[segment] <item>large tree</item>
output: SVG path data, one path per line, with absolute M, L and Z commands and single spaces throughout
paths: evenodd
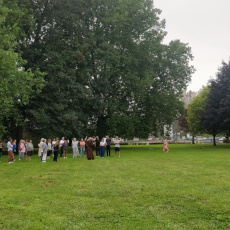
M 29 71 L 25 71 L 24 67 L 23 67 L 26 63 L 26 61 L 22 59 L 20 52 L 18 50 L 18 41 L 23 37 L 22 22 L 25 18 L 26 12 L 23 12 L 17 5 L 12 2 L 4 3 L 0 0 L 0 80 L 1 84 L 0 91 L 0 102 L 1 106 L 0 109 L 1 113 L 0 118 L 0 139 L 3 135 L 11 132 L 11 126 L 14 127 L 23 123 L 23 116 L 21 116 L 19 108 L 29 103 L 29 99 L 37 93 L 39 93 L 43 85 L 43 81 L 42 76 L 38 70 L 36 70 L 33 72 Z M 11 7 L 7 7 L 8 4 Z M 29 26 L 29 22 L 27 25 Z
M 27 69 L 35 70 L 39 68 L 46 73 L 46 84 L 41 94 L 30 101 L 30 105 L 25 108 L 25 115 L 28 119 L 30 128 L 38 130 L 40 135 L 54 135 L 79 136 L 87 133 L 103 135 L 108 134 L 129 137 L 137 136 L 145 137 L 151 132 L 160 130 L 166 124 L 170 124 L 183 108 L 180 98 L 194 70 L 188 63 L 192 58 L 191 51 L 187 44 L 182 43 L 178 40 L 166 44 L 162 42 L 166 34 L 164 30 L 165 22 L 159 20 L 160 10 L 154 8 L 152 0 L 114 0 L 104 0 L 90 1 L 78 0 L 56 1 L 20 0 L 19 3 L 27 4 L 35 23 L 35 29 L 27 31 L 27 42 L 22 43 L 23 58 L 28 59 Z
M 209 85 L 208 87 L 204 87 L 198 95 L 193 99 L 191 103 L 188 107 L 188 114 L 187 119 L 189 126 L 190 131 L 192 135 L 192 136 L 196 136 L 198 134 L 204 133 L 205 131 L 204 127 L 203 127 L 201 122 L 201 118 L 204 112 L 207 108 L 207 100 L 210 89 Z
M 220 132 L 224 133 L 229 134 L 230 128 L 230 62 L 228 63 L 223 62 L 222 65 L 217 74 L 217 78 L 211 81 L 210 82 L 210 91 L 208 95 L 207 102 L 206 110 L 202 114 L 201 121 L 202 125 L 206 131 L 208 133 L 212 134 L 214 141 L 214 145 L 216 145 L 215 140 L 215 136 Z

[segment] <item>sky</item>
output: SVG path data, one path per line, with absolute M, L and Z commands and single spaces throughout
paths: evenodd
M 154 0 L 154 6 L 162 11 L 160 18 L 166 20 L 166 27 L 165 29 L 168 33 L 164 41 L 167 43 L 172 40 L 178 39 L 184 43 L 188 43 L 191 48 L 194 59 L 191 63 L 197 71 L 192 76 L 192 80 L 187 90 L 198 91 L 209 82 L 208 80 L 216 78 L 216 74 L 223 61 L 228 63 L 230 59 L 230 0 Z

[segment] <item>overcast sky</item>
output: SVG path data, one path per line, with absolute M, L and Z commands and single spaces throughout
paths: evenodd
M 189 85 L 188 90 L 197 91 L 201 89 L 203 84 L 205 86 L 210 78 L 215 78 L 218 69 L 221 65 L 222 61 L 228 62 L 230 59 L 230 0 L 154 0 L 155 7 L 162 10 L 161 19 L 166 19 L 166 30 L 168 34 L 165 40 L 167 44 L 170 40 L 179 39 L 184 43 L 189 43 L 189 45 L 192 49 L 192 53 L 194 57 L 193 64 L 196 70 L 195 74 L 193 74 L 191 83 Z

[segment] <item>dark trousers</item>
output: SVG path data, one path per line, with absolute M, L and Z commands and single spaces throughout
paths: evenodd
M 96 147 L 96 156 L 100 156 L 100 147 Z
M 106 148 L 107 152 L 107 156 L 110 156 L 110 145 L 107 145 Z
M 105 146 L 101 146 L 100 148 L 101 152 L 101 157 L 104 157 L 105 155 Z
M 60 159 L 63 155 L 63 147 L 61 146 Z
M 54 156 L 53 161 L 56 162 L 57 162 L 58 152 L 59 151 L 54 151 Z
M 52 152 L 52 150 L 48 150 L 47 155 L 48 156 L 50 156 Z

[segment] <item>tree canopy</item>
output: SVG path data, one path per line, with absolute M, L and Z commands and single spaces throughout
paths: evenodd
M 157 133 L 163 129 L 163 125 L 171 123 L 178 115 L 183 108 L 180 98 L 190 79 L 194 69 L 188 62 L 193 58 L 189 45 L 176 40 L 164 45 L 163 40 L 166 35 L 165 22 L 159 19 L 160 10 L 155 8 L 152 0 L 114 0 L 99 0 L 95 1 L 73 0 L 37 1 L 21 0 L 13 2 L 22 10 L 26 9 L 26 16 L 33 18 L 22 25 L 23 35 L 17 37 L 23 59 L 27 61 L 24 65 L 27 74 L 30 69 L 33 73 L 39 68 L 45 75 L 45 85 L 39 94 L 30 98 L 28 105 L 21 108 L 21 112 L 27 120 L 28 128 L 38 131 L 40 135 L 67 136 L 81 136 L 85 134 L 96 134 L 103 136 L 107 134 L 128 137 L 147 137 L 149 133 Z
M 211 80 L 209 83 L 192 102 L 189 106 L 188 111 L 188 120 L 189 128 L 194 136 L 200 133 L 207 133 L 213 135 L 213 144 L 216 145 L 215 138 L 217 134 L 225 133 L 228 137 L 230 129 L 230 60 L 229 63 L 222 62 L 222 65 L 219 69 L 215 79 Z
M 230 128 L 230 60 L 229 63 L 222 62 L 222 66 L 219 68 L 216 79 L 210 81 L 210 91 L 208 95 L 206 108 L 203 112 L 201 117 L 201 121 L 202 125 L 207 133 L 212 134 L 214 138 L 218 133 L 222 133 L 229 134 Z M 215 145 L 215 139 L 214 142 Z
M 20 23 L 22 22 L 25 12 L 23 13 L 20 9 L 11 2 L 11 9 L 4 5 L 2 0 L 0 0 L 0 80 L 1 84 L 0 91 L 0 102 L 1 106 L 0 109 L 1 113 L 0 120 L 0 139 L 4 133 L 7 132 L 7 127 L 6 123 L 10 123 L 10 120 L 14 119 L 13 120 L 16 125 L 23 122 L 19 113 L 18 108 L 29 103 L 29 99 L 36 94 L 40 92 L 43 86 L 43 82 L 42 75 L 37 69 L 33 72 L 28 70 L 26 71 L 23 66 L 26 64 L 26 60 L 23 60 L 20 53 L 17 49 L 18 45 L 17 39 L 23 36 L 22 29 Z
M 207 105 L 207 101 L 208 95 L 210 91 L 210 87 L 206 86 L 208 87 L 204 87 L 198 95 L 193 99 L 191 103 L 188 107 L 188 114 L 187 119 L 189 126 L 190 131 L 194 137 L 195 136 L 198 134 L 204 132 L 204 127 L 203 127 L 201 122 L 201 118 L 203 114 L 206 109 Z

